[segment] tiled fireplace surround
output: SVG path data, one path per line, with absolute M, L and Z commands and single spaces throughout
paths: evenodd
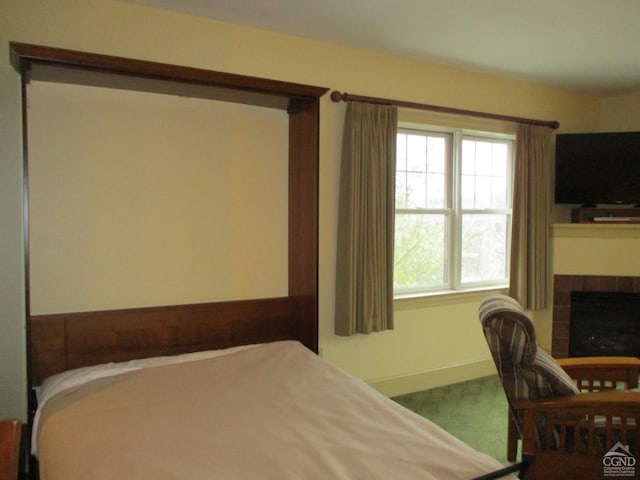
M 553 299 L 552 354 L 555 358 L 568 357 L 569 347 L 570 318 L 571 310 L 571 292 L 580 291 L 615 292 L 625 292 L 640 293 L 640 277 L 620 276 L 566 275 L 554 275 Z

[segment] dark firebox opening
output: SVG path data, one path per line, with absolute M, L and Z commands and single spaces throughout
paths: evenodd
M 604 292 L 578 291 L 571 293 L 571 306 L 569 356 L 633 356 L 640 357 L 640 293 Z

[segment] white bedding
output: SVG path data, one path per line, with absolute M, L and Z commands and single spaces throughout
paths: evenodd
M 219 350 L 212 350 L 196 352 L 172 356 L 164 356 L 139 359 L 123 362 L 115 362 L 74 369 L 50 376 L 36 389 L 38 407 L 33 422 L 33 431 L 37 432 L 39 427 L 41 412 L 49 400 L 57 394 L 79 387 L 92 381 L 127 373 L 137 370 L 147 368 L 205 359 L 232 353 L 256 346 L 257 345 L 248 345 Z M 37 443 L 37 435 L 32 435 L 31 448 L 31 453 L 36 456 L 38 452 Z
M 276 480 L 393 479 L 467 479 L 502 468 L 499 462 L 474 450 L 429 421 L 400 406 L 339 369 L 323 361 L 297 342 L 286 341 L 221 351 L 102 367 L 103 372 L 125 371 L 96 379 L 94 370 L 86 370 L 59 377 L 43 385 L 44 404 L 39 409 L 40 424 L 34 431 L 42 480 L 68 480 L 72 478 L 158 480 L 169 479 L 272 479 Z M 81 385 L 80 377 L 88 377 L 88 382 Z

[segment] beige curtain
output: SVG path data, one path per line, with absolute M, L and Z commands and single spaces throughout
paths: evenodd
M 552 131 L 549 127 L 521 124 L 517 132 L 514 178 L 512 238 L 509 295 L 518 300 L 524 308 L 534 310 L 544 309 L 549 305 L 551 268 L 550 261 L 551 162 L 551 135 Z
M 393 254 L 394 220 L 395 164 L 397 123 L 397 107 L 355 102 L 349 102 L 345 119 L 339 196 L 335 323 L 335 332 L 339 335 L 352 335 L 356 333 L 369 333 L 393 328 Z

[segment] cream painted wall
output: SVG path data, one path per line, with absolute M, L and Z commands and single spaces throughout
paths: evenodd
M 31 314 L 44 314 L 286 296 L 288 291 L 288 114 L 283 110 L 180 96 L 51 82 L 31 81 L 28 86 L 30 251 Z
M 379 53 L 303 39 L 107 0 L 0 0 L 0 91 L 1 111 L 0 216 L 2 220 L 0 286 L 0 350 L 3 359 L 0 368 L 3 395 L 0 401 L 0 416 L 24 416 L 26 403 L 24 351 L 24 298 L 22 256 L 19 76 L 9 67 L 8 44 L 11 40 L 177 64 L 329 87 L 343 91 L 511 115 L 560 121 L 563 131 L 589 130 L 599 127 L 601 102 L 599 98 L 490 75 L 473 73 Z M 333 323 L 336 221 L 340 141 L 345 104 L 333 104 L 327 96 L 321 101 L 320 162 L 320 344 L 324 357 L 390 394 L 487 373 L 489 356 L 476 321 L 477 296 L 466 297 L 454 303 L 420 304 L 398 311 L 396 331 L 344 339 L 333 335 Z
M 24 262 L 22 208 L 22 151 L 20 113 L 20 81 L 18 76 L 6 62 L 0 62 L 0 69 L 0 393 L 0 417 L 24 417 L 26 413 L 26 367 L 24 277 Z
M 573 229 L 573 225 L 566 228 L 559 224 L 554 230 L 554 274 L 594 275 L 640 276 L 640 229 L 636 226 L 618 229 L 607 228 L 588 232 L 579 231 L 580 237 L 568 235 Z
M 602 108 L 601 131 L 640 131 L 640 90 L 633 93 L 614 96 L 603 99 L 602 104 Z

